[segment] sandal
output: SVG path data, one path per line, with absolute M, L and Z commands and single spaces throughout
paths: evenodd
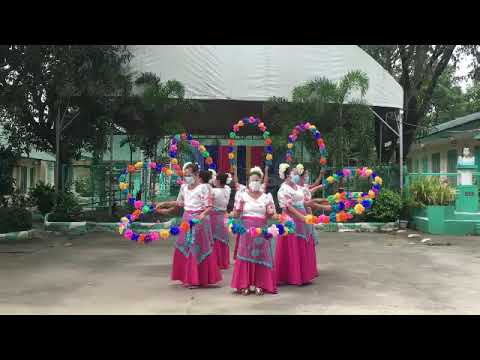
M 250 294 L 249 290 L 247 287 L 246 289 L 242 289 L 241 291 L 242 295 L 247 296 Z
M 255 293 L 257 296 L 261 296 L 265 294 L 264 293 L 263 289 L 259 288 L 257 288 L 255 289 Z

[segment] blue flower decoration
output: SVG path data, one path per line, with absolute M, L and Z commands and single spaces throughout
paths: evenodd
M 270 146 L 270 145 L 266 147 L 266 151 L 270 153 L 273 151 L 272 146 Z
M 175 236 L 179 234 L 180 233 L 180 229 L 176 226 L 172 226 L 169 231 L 172 236 Z
M 216 170 L 216 165 L 213 163 L 209 165 L 209 168 L 215 170 Z
M 338 206 L 338 208 L 340 211 L 344 209 L 345 207 L 344 203 L 340 201 L 337 206 Z
M 228 152 L 233 152 L 234 150 L 235 149 L 231 146 L 228 147 Z
M 364 200 L 361 202 L 362 206 L 366 209 L 369 209 L 370 207 L 370 202 L 368 200 Z
M 139 236 L 138 234 L 134 233 L 133 233 L 131 237 L 132 242 L 133 241 L 137 241 Z
M 280 235 L 283 235 L 284 233 L 284 228 L 282 224 L 276 224 L 276 226 Z
M 188 140 L 192 140 L 193 138 L 191 134 L 188 134 L 187 137 Z

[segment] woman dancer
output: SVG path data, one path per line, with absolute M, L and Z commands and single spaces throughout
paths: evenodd
M 295 223 L 295 233 L 286 235 L 279 239 L 276 245 L 275 259 L 277 280 L 277 284 L 284 284 L 301 285 L 309 283 L 317 276 L 315 249 L 313 237 L 305 226 L 305 220 L 306 211 L 304 203 L 305 199 L 305 193 L 303 188 L 298 185 L 300 178 L 297 169 L 293 169 L 286 163 L 280 165 L 279 172 L 280 178 L 284 180 L 278 192 L 278 196 L 279 204 L 283 212 L 292 217 Z
M 268 217 L 275 215 L 275 209 L 272 197 L 262 190 L 261 182 L 263 174 L 259 167 L 251 169 L 250 174 L 248 188 L 240 194 L 233 213 L 233 217 L 240 217 L 242 224 L 246 229 L 246 232 L 239 236 L 237 256 L 235 262 L 233 274 L 231 283 L 231 287 L 244 295 L 248 295 L 253 292 L 258 295 L 262 295 L 266 292 L 271 293 L 277 293 L 274 269 L 273 256 L 271 238 L 265 238 L 262 233 L 258 235 L 250 228 L 261 228 L 266 226 Z
M 234 205 L 240 201 L 241 195 L 247 188 L 246 186 L 238 182 L 237 172 L 237 168 L 235 166 L 234 173 L 233 184 L 236 191 L 234 199 Z M 263 181 L 261 184 L 261 191 L 267 194 L 268 184 L 268 166 L 265 166 L 265 173 L 263 177 Z M 239 234 L 235 238 L 235 242 L 233 256 L 234 261 L 237 255 L 238 248 Z M 250 173 L 254 169 L 262 170 L 258 167 L 255 167 L 250 170 Z
M 231 190 L 226 184 L 227 178 L 227 174 L 221 173 L 215 178 L 214 188 L 212 189 L 213 201 L 213 207 L 210 214 L 214 244 L 218 265 L 220 269 L 228 269 L 230 264 L 229 257 L 229 235 L 226 223 L 226 212 Z
M 180 207 L 184 207 L 184 213 L 182 219 L 182 223 L 190 223 L 190 220 L 195 219 L 199 220 L 200 222 L 191 226 L 189 230 L 181 232 L 176 240 L 173 261 L 171 279 L 180 281 L 191 289 L 199 286 L 204 287 L 215 284 L 221 281 L 222 277 L 217 262 L 214 250 L 210 218 L 209 213 L 212 206 L 212 198 L 210 186 L 202 181 L 199 175 L 199 169 L 197 164 L 190 164 L 185 167 L 184 174 L 184 184 L 182 185 L 176 201 L 160 203 L 157 206 L 157 211 L 162 214 L 168 214 L 174 209 Z M 202 180 L 208 182 L 208 176 Z

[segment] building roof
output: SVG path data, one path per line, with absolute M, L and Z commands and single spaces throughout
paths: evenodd
M 453 120 L 440 124 L 436 125 L 425 137 L 427 137 L 440 132 L 454 128 L 460 126 L 465 125 L 471 122 L 476 120 L 480 120 L 480 112 L 476 112 L 462 117 L 457 118 Z
M 325 77 L 333 81 L 338 81 L 350 71 L 355 70 L 365 71 L 369 79 L 369 88 L 364 99 L 370 106 L 403 109 L 403 89 L 389 73 L 369 55 L 356 45 L 135 45 L 130 47 L 133 55 L 130 65 L 132 71 L 137 73 L 150 72 L 157 74 L 164 81 L 175 79 L 183 83 L 186 89 L 186 97 L 192 99 L 227 100 L 254 101 L 263 102 L 274 96 L 290 99 L 294 87 L 319 77 Z M 351 98 L 359 98 L 358 94 L 353 94 Z

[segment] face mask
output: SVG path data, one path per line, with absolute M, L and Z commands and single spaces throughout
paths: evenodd
M 194 181 L 193 176 L 185 176 L 184 179 L 185 183 L 189 185 L 194 183 Z
M 261 186 L 259 181 L 250 181 L 249 183 L 249 187 L 252 191 L 256 192 L 260 191 L 260 188 Z
M 292 175 L 291 179 L 293 183 L 298 184 L 300 180 L 300 176 L 296 174 L 294 175 Z
M 227 178 L 226 183 L 228 185 L 230 185 L 232 180 L 231 178 Z

